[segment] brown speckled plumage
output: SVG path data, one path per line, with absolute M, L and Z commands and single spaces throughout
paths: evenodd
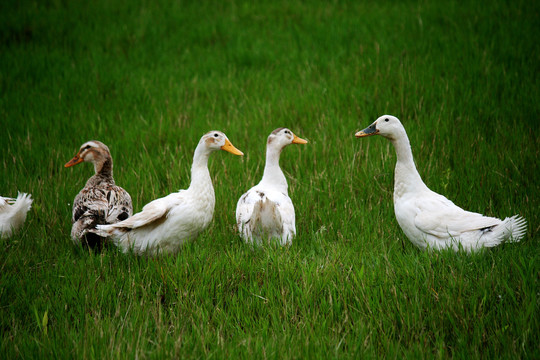
M 126 219 L 132 215 L 132 201 L 128 192 L 116 185 L 113 176 L 113 163 L 108 147 L 99 141 L 89 141 L 81 146 L 79 153 L 69 162 L 64 166 L 69 167 L 84 161 L 94 163 L 95 174 L 89 178 L 85 186 L 74 199 L 72 217 L 72 224 L 71 237 L 75 243 L 82 243 L 92 247 L 102 247 L 103 239 L 87 230 L 93 229 L 100 224 L 112 224 Z

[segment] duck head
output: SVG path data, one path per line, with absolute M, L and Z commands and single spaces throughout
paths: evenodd
M 210 151 L 224 150 L 231 153 L 235 155 L 245 155 L 241 151 L 232 145 L 232 144 L 224 133 L 219 131 L 214 130 L 207 133 L 201 138 L 199 144 L 204 144 Z
M 78 153 L 68 162 L 64 166 L 67 168 L 78 164 L 82 162 L 90 162 L 94 164 L 96 171 L 101 168 L 104 163 L 111 159 L 110 151 L 106 145 L 101 142 L 96 140 L 92 140 L 85 143 L 81 146 Z
M 393 116 L 389 115 L 384 115 L 380 117 L 368 127 L 365 129 L 360 131 L 355 134 L 356 137 L 365 137 L 375 135 L 380 135 L 390 140 L 394 140 L 401 136 L 405 132 L 404 128 L 399 119 Z
M 270 134 L 267 140 L 267 146 L 274 146 L 281 149 L 288 145 L 293 144 L 306 144 L 308 141 L 297 136 L 290 130 L 286 128 L 277 128 Z

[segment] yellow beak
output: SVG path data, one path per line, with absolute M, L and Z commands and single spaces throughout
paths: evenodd
M 232 145 L 232 143 L 227 139 L 225 139 L 225 145 L 222 146 L 221 149 L 231 153 L 235 155 L 244 155 L 243 152 L 242 152 Z
M 304 144 L 308 143 L 308 141 L 304 139 L 300 138 L 297 136 L 293 134 L 294 136 L 292 143 L 295 144 Z

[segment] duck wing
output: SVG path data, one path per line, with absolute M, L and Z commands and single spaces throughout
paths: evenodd
M 79 192 L 74 201 L 72 215 L 72 222 L 74 223 L 80 220 L 81 218 L 90 217 L 94 218 L 104 224 L 107 216 L 108 206 L 106 191 L 100 188 L 90 187 L 89 188 L 85 188 Z
M 451 201 L 441 195 L 434 193 L 435 196 L 424 197 L 416 202 L 417 213 L 414 219 L 414 223 L 417 228 L 427 234 L 435 236 L 439 238 L 444 238 L 449 236 L 458 237 L 465 232 L 484 229 L 497 225 L 502 221 L 499 219 L 485 216 L 481 214 L 467 211 L 457 206 Z
M 162 198 L 157 199 L 145 205 L 141 211 L 123 221 L 111 225 L 98 227 L 98 230 L 110 232 L 109 235 L 113 233 L 114 229 L 126 232 L 138 228 L 150 225 L 153 223 L 158 222 L 167 217 L 172 208 L 173 208 L 182 202 L 182 198 L 179 193 L 175 193 Z
M 239 227 L 248 223 L 249 223 L 251 217 L 256 203 L 264 198 L 264 193 L 262 197 L 258 195 L 254 189 L 250 189 L 249 191 L 242 195 L 237 204 L 236 213 L 237 222 Z
M 132 204 L 132 200 L 128 192 L 122 188 L 118 186 L 112 186 L 108 189 L 106 197 L 108 205 L 107 213 L 106 218 L 107 223 L 111 224 L 119 222 L 124 220 L 132 216 L 133 211 Z
M 295 233 L 295 218 L 294 207 L 290 198 L 286 195 L 274 190 L 266 190 L 254 188 L 250 190 L 239 199 L 237 206 L 236 214 L 238 230 L 241 232 L 246 240 L 252 240 L 252 237 L 283 237 L 288 238 Z

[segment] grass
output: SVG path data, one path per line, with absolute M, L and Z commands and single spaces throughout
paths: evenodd
M 24 228 L 10 239 L 0 239 L 0 348 L 6 358 L 164 358 L 177 357 L 200 358 L 440 358 L 539 358 L 539 273 L 540 269 L 538 198 L 539 118 L 539 6 L 536 2 L 414 1 L 319 2 L 285 1 L 232 2 L 133 1 L 4 1 L 0 6 L 0 114 L 4 131 L 0 133 L 0 195 L 13 197 L 18 190 L 32 193 L 35 201 Z M 96 255 L 73 246 L 69 237 L 71 202 L 93 171 L 87 163 L 68 170 L 62 167 L 86 140 L 98 139 L 109 145 L 114 158 L 116 182 L 130 192 L 137 212 L 148 201 L 188 186 L 192 154 L 201 135 L 212 129 L 222 130 L 245 155 L 242 159 L 224 153 L 214 154 L 209 162 L 216 192 L 216 210 L 212 225 L 177 255 L 153 259 L 131 257 L 112 249 Z M 355 139 L 353 135 L 385 112 L 400 117 L 408 132 L 419 171 L 427 185 L 467 209 L 498 217 L 521 214 L 529 220 L 528 235 L 518 244 L 508 244 L 471 256 L 444 251 L 431 254 L 418 251 L 405 237 L 394 218 L 392 200 L 394 149 L 383 138 Z M 291 247 L 255 249 L 243 244 L 233 229 L 236 200 L 263 175 L 265 139 L 272 130 L 285 125 L 311 143 L 285 149 L 281 161 L 296 209 L 298 236 Z

